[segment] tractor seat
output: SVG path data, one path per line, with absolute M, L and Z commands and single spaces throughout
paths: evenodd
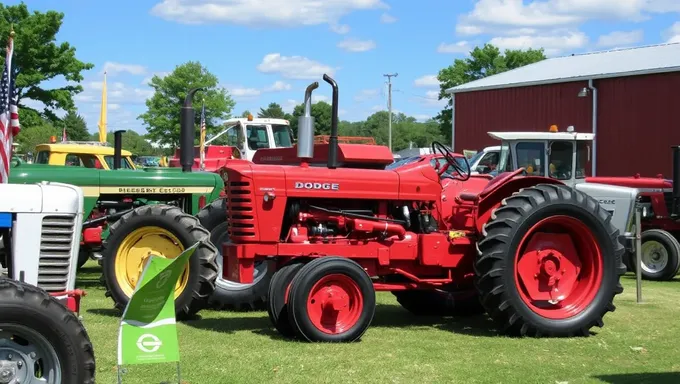
M 504 183 L 516 176 L 524 171 L 524 167 L 512 172 L 504 172 L 500 174 L 490 181 L 479 193 L 463 192 L 459 194 L 459 198 L 464 201 L 476 202 L 480 199 L 485 197 L 495 190 Z

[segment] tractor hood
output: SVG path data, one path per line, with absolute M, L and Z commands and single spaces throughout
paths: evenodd
M 591 183 L 596 183 L 621 186 L 625 187 L 636 188 L 642 190 L 647 190 L 651 189 L 658 190 L 669 190 L 673 188 L 673 184 L 672 180 L 657 178 L 633 176 L 634 177 L 590 177 L 586 178 L 586 182 Z

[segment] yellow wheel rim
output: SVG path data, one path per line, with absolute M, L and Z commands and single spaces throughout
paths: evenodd
M 155 255 L 170 259 L 176 258 L 184 249 L 182 243 L 169 231 L 159 227 L 152 226 L 137 229 L 127 235 L 116 252 L 115 267 L 116 279 L 119 286 L 124 293 L 129 297 L 131 297 L 138 282 L 146 262 L 150 255 Z M 182 293 L 188 284 L 189 274 L 189 266 L 188 264 L 179 279 L 176 286 L 174 295 L 175 299 Z

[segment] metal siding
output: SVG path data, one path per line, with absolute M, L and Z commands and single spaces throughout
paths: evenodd
M 552 124 L 557 124 L 560 130 L 564 130 L 572 124 L 577 132 L 591 132 L 592 104 L 590 97 L 581 98 L 577 97 L 578 93 L 588 82 L 577 82 L 483 91 L 455 94 L 455 151 L 460 153 L 464 149 L 481 150 L 483 147 L 500 144 L 486 134 L 490 131 L 547 131 Z
M 671 145 L 680 145 L 680 72 L 672 73 L 629 77 L 601 80 L 593 82 L 599 93 L 598 116 L 598 130 L 596 139 L 598 148 L 598 175 L 607 176 L 631 176 L 638 172 L 643 176 L 655 176 L 659 173 L 670 179 L 672 168 Z M 457 94 L 456 99 L 463 98 Z

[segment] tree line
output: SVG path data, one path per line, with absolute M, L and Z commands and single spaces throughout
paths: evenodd
M 74 97 L 83 91 L 83 73 L 94 68 L 93 64 L 79 60 L 76 56 L 76 49 L 67 42 L 57 43 L 56 37 L 63 22 L 64 14 L 56 11 L 31 12 L 24 3 L 11 6 L 0 4 L 0 45 L 6 46 L 11 27 L 15 32 L 13 65 L 18 71 L 16 81 L 22 130 L 16 141 L 21 152 L 32 151 L 36 144 L 48 142 L 52 135 L 60 139 L 64 129 L 69 140 L 98 140 L 98 134 L 90 134 L 85 121 L 75 108 Z M 205 104 L 207 136 L 213 135 L 222 129 L 221 122 L 232 117 L 236 104 L 228 90 L 220 86 L 218 78 L 199 62 L 191 61 L 177 66 L 165 77 L 154 76 L 149 84 L 155 93 L 146 101 L 147 110 L 138 117 L 147 131 L 143 136 L 129 129 L 123 135 L 123 146 L 135 154 L 169 154 L 173 151 L 153 148 L 148 141 L 175 147 L 179 145 L 180 109 L 187 91 L 195 87 L 204 88 L 195 98 L 196 126 L 198 130 L 201 106 Z M 456 60 L 438 73 L 437 78 L 440 83 L 439 99 L 448 101 L 443 110 L 431 119 L 423 122 L 402 113 L 392 115 L 392 143 L 394 152 L 411 146 L 424 147 L 436 140 L 446 143 L 451 141 L 451 100 L 445 89 L 546 59 L 543 49 L 513 50 L 502 50 L 492 45 L 486 44 L 472 50 L 467 58 Z M 388 111 L 378 111 L 363 121 L 339 121 L 339 135 L 373 137 L 378 144 L 388 145 Z M 270 103 L 257 112 L 258 117 L 281 118 L 289 120 L 293 131 L 297 135 L 297 118 L 303 114 L 303 104 L 297 105 L 291 113 L 286 113 L 278 103 Z M 316 122 L 316 134 L 330 134 L 331 105 L 322 100 L 312 105 L 312 113 Z M 67 84 L 60 87 L 47 87 L 47 81 L 62 77 L 67 80 Z M 44 107 L 36 108 L 35 103 L 25 104 L 28 100 L 39 101 Z M 67 111 L 63 117 L 58 116 L 57 111 Z M 251 113 L 245 110 L 240 116 L 246 116 Z M 113 142 L 112 132 L 106 140 Z M 1 56 L 0 65 L 4 65 L 4 55 Z

